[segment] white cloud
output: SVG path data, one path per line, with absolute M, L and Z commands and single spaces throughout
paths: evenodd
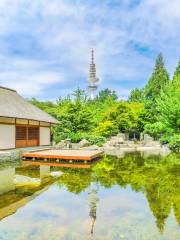
M 180 22 L 180 0 L 145 0 L 131 7 L 132 1 L 128 0 L 120 1 L 119 5 L 109 4 L 109 1 L 92 1 L 40 0 L 36 1 L 24 0 L 0 0 L 0 45 L 1 53 L 7 60 L 9 67 L 5 66 L 2 61 L 1 70 L 4 66 L 4 72 L 2 77 L 6 78 L 6 85 L 12 85 L 13 79 L 27 79 L 33 83 L 29 88 L 32 95 L 45 92 L 49 84 L 65 82 L 65 85 L 59 85 L 60 91 L 70 88 L 74 89 L 74 83 L 78 78 L 84 86 L 87 78 L 90 48 L 95 46 L 96 54 L 97 70 L 98 74 L 101 79 L 101 85 L 105 85 L 109 84 L 109 79 L 112 79 L 112 89 L 115 82 L 120 84 L 118 88 L 125 88 L 128 92 L 132 87 L 131 82 L 136 82 L 137 86 L 142 86 L 147 80 L 152 70 L 154 63 L 154 59 L 158 52 L 162 51 L 167 59 L 167 65 L 171 73 L 173 72 L 180 50 L 179 42 L 180 34 L 179 26 Z M 33 38 L 32 50 L 38 46 L 37 51 L 38 57 L 31 52 L 31 47 L 21 48 L 18 42 L 22 35 L 29 39 Z M 18 59 L 14 60 L 13 56 L 14 52 L 14 48 L 20 51 L 22 56 Z M 27 89 L 27 85 L 23 85 L 24 80 L 15 80 L 22 83 L 21 87 L 16 83 L 15 87 Z M 126 87 L 121 85 L 124 80 L 130 85 Z M 13 36 L 19 36 L 18 40 L 14 41 Z M 41 87 L 38 79 L 42 79 Z M 24 69 L 19 72 L 19 68 Z M 8 38 L 9 34 L 12 38 Z
M 45 70 L 47 62 L 45 61 L 30 60 L 23 58 L 12 58 L 10 63 L 8 58 L 3 58 L 1 55 L 0 60 L 1 65 L 0 72 L 0 85 L 6 86 L 15 89 L 24 96 L 29 97 L 34 96 L 38 96 L 43 95 L 44 91 L 46 91 L 46 89 L 54 84 L 62 83 L 64 80 L 63 76 L 61 76 L 58 72 Z
M 48 86 L 57 83 L 61 82 L 62 80 L 58 75 L 53 72 L 45 72 L 27 73 L 29 72 L 22 73 L 14 71 L 15 72 L 11 71 L 11 72 L 0 73 L 0 83 L 4 86 L 6 86 L 15 89 L 21 94 L 28 97 L 35 96 L 40 96 L 45 91 Z

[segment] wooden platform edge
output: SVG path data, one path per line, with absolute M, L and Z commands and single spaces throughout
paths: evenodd
M 79 160 L 86 161 L 91 161 L 101 156 L 105 152 L 101 151 L 91 156 L 71 156 L 55 155 L 41 154 L 30 152 L 32 153 L 23 153 L 22 155 L 22 159 L 25 160 L 31 160 L 28 158 L 41 159 L 53 159 L 58 160 L 56 159 L 61 160 L 70 160 L 68 161 L 72 160 L 79 161 Z

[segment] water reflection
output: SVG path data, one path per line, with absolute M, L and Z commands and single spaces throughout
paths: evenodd
M 30 165 L 24 164 L 19 167 L 7 167 L 0 170 L 0 220 L 14 213 L 21 207 L 25 205 L 44 191 L 47 190 L 47 187 L 57 180 L 57 177 L 52 177 L 49 166 L 45 166 L 33 167 Z
M 4 219 L 0 224 L 0 234 L 5 233 L 3 240 L 17 239 L 31 239 L 30 233 L 36 229 L 37 234 L 34 234 L 32 239 L 48 239 L 53 236 L 56 239 L 87 239 L 91 236 L 92 239 L 154 239 L 178 239 L 180 236 L 179 228 L 180 222 L 180 157 L 174 154 L 164 157 L 147 155 L 145 156 L 141 153 L 131 153 L 119 158 L 112 156 L 106 156 L 99 162 L 91 165 L 81 164 L 59 164 L 34 162 L 30 163 L 24 163 L 15 168 L 11 167 L 0 170 L 0 219 Z M 17 223 L 23 224 L 28 223 L 28 227 L 24 225 L 24 238 L 22 236 L 20 224 Z M 15 230 L 13 237 L 7 230 L 10 226 Z M 36 218 L 38 224 L 35 226 L 33 222 Z M 20 208 L 22 210 L 14 214 Z M 30 219 L 29 209 L 32 215 Z M 44 230 L 44 224 L 48 227 Z M 6 217 L 12 215 L 10 219 Z
M 106 188 L 110 189 L 117 184 L 120 188 L 124 188 L 130 185 L 133 191 L 145 193 L 150 208 L 155 218 L 157 227 L 161 233 L 163 232 L 166 220 L 170 214 L 171 210 L 173 210 L 177 223 L 180 225 L 180 167 L 179 156 L 172 154 L 165 158 L 158 156 L 147 156 L 145 159 L 142 153 L 137 153 L 133 154 L 126 154 L 123 159 L 110 156 L 104 157 L 103 161 L 97 164 L 89 171 L 73 171 L 72 169 L 64 170 L 64 174 L 58 182 L 59 186 L 64 185 L 71 192 L 78 194 L 90 186 L 91 182 L 95 182 Z
M 95 221 L 96 223 L 97 211 L 97 205 L 99 201 L 98 192 L 98 186 L 94 184 L 92 184 L 92 187 L 91 187 L 89 192 L 88 193 L 89 196 L 88 197 L 90 210 L 89 215 L 91 219 L 91 223 L 90 232 L 92 236 L 94 232 Z

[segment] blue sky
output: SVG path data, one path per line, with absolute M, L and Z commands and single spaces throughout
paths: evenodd
M 116 90 L 119 98 L 126 98 L 132 88 L 144 86 L 152 71 L 157 53 L 162 52 L 164 56 L 167 68 L 171 76 L 175 68 L 180 55 L 180 0 L 87 0 L 0 0 L 0 85 L 14 88 L 25 97 L 35 97 L 41 100 L 55 100 L 58 96 L 63 96 L 71 92 L 78 87 L 85 89 L 87 88 L 88 66 L 90 59 L 90 49 L 94 47 L 97 70 L 97 74 L 100 79 L 99 89 L 108 88 Z

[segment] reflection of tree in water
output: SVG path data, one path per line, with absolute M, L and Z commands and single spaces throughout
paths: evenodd
M 180 227 L 180 193 L 177 197 L 177 198 L 174 199 L 174 203 L 173 206 L 174 210 L 174 214 L 179 225 Z
M 156 224 L 158 228 L 161 233 L 163 232 L 166 220 L 171 212 L 171 208 L 173 208 L 176 219 L 179 224 L 180 218 L 180 205 L 179 201 L 180 195 L 179 189 L 180 185 L 180 165 L 178 161 L 178 156 L 172 154 L 165 158 L 161 158 L 160 156 L 152 156 L 145 158 L 139 153 L 134 154 L 128 154 L 123 158 L 118 159 L 114 157 L 110 156 L 106 156 L 103 161 L 99 163 L 95 166 L 93 170 L 96 174 L 97 181 L 101 183 L 105 188 L 110 188 L 114 185 L 119 185 L 123 188 L 130 184 L 132 189 L 137 192 L 144 192 L 149 203 L 149 206 L 156 220 Z
M 58 182 L 58 184 L 60 187 L 65 186 L 68 190 L 70 192 L 77 194 L 81 193 L 83 191 L 89 187 L 91 183 L 91 169 L 80 169 L 62 168 L 61 171 L 65 173 L 61 176 L 61 177 Z
M 169 215 L 171 210 L 172 204 L 171 194 L 166 194 L 162 193 L 162 194 L 158 191 L 160 190 L 158 185 L 150 185 L 146 191 L 146 196 L 149 203 L 150 208 L 153 213 L 153 214 L 156 219 L 156 224 L 160 232 L 163 233 L 166 220 L 167 219 Z
M 90 210 L 89 215 L 91 219 L 91 231 L 90 231 L 93 236 L 94 231 L 94 227 L 97 215 L 97 205 L 99 201 L 99 199 L 97 195 L 98 195 L 98 187 L 93 184 L 88 193 L 89 196 L 88 197 L 89 204 Z
M 64 174 L 59 181 L 59 186 L 66 186 L 69 191 L 78 194 L 88 188 L 92 182 L 95 182 L 106 188 L 110 188 L 118 184 L 121 188 L 125 188 L 129 184 L 133 190 L 137 192 L 144 192 L 149 203 L 149 206 L 156 220 L 156 224 L 160 232 L 163 232 L 166 220 L 168 217 L 172 208 L 177 221 L 180 225 L 180 165 L 178 160 L 178 156 L 173 154 L 163 158 L 159 156 L 152 156 L 145 158 L 139 153 L 134 154 L 128 154 L 122 158 L 118 158 L 110 156 L 106 156 L 91 169 L 84 170 L 82 169 L 65 169 Z M 97 189 L 92 188 L 89 194 L 90 212 L 90 216 L 92 220 L 92 230 L 96 219 L 96 213 L 98 200 L 97 199 Z

